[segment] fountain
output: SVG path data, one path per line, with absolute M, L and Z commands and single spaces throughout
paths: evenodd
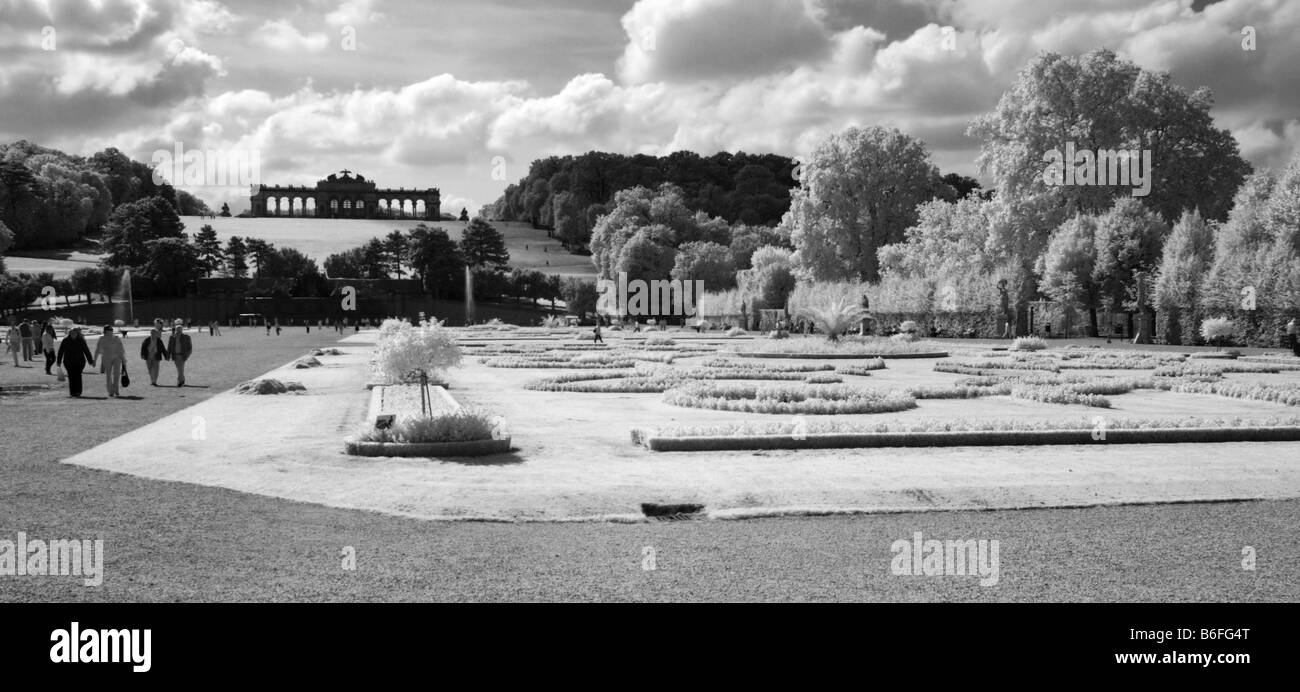
M 470 267 L 465 266 L 465 297 L 466 295 L 465 315 L 466 325 L 472 325 L 474 321 L 473 281 L 473 276 Z
M 123 320 L 128 324 L 134 324 L 132 287 L 130 268 L 122 269 L 116 289 L 110 294 L 110 303 L 117 302 L 113 310 L 114 320 Z

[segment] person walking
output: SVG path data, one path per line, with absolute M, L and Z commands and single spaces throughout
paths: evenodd
M 46 321 L 41 330 L 41 347 L 46 360 L 45 370 L 48 375 L 54 375 L 51 369 L 55 363 L 56 359 L 55 341 L 56 335 L 54 327 L 51 321 Z
M 1296 319 L 1292 318 L 1286 325 L 1286 329 L 1289 345 L 1294 355 L 1300 356 L 1300 339 L 1299 341 Z
M 24 361 L 29 361 L 33 360 L 33 335 L 32 324 L 27 320 L 23 320 L 19 327 L 21 342 L 22 356 Z
M 173 332 L 168 342 L 167 349 L 170 353 L 171 359 L 177 371 L 177 387 L 185 387 L 185 366 L 193 350 L 191 337 L 185 333 L 181 326 L 173 327 Z
M 271 328 L 271 324 L 269 320 L 268 318 L 268 320 L 264 320 L 264 322 L 266 329 L 266 335 L 269 336 L 270 334 Z
M 601 325 L 599 319 L 598 319 L 593 331 L 594 337 L 593 343 L 604 343 L 603 340 L 601 330 Z
M 99 361 L 101 373 L 106 375 L 106 389 L 110 398 L 119 397 L 122 372 L 125 365 L 125 350 L 122 340 L 114 334 L 114 326 L 106 325 L 103 329 L 103 333 L 97 341 L 91 363 Z
M 141 344 L 140 357 L 146 361 L 146 366 L 151 386 L 158 386 L 157 381 L 159 374 L 161 361 L 170 359 L 170 355 L 161 338 L 161 330 L 155 327 Z
M 7 344 L 6 349 L 13 357 L 15 367 L 22 367 L 19 362 L 19 356 L 21 349 L 21 335 L 19 327 L 15 324 L 11 318 L 10 325 L 6 337 Z
M 278 319 L 276 319 L 275 324 L 275 331 L 277 336 L 281 336 L 281 326 Z
M 87 364 L 94 365 L 94 359 L 83 336 L 80 328 L 75 327 L 70 329 L 67 336 L 61 341 L 57 351 L 56 360 L 58 367 L 66 372 L 70 396 L 76 398 L 81 396 L 83 388 L 82 373 Z

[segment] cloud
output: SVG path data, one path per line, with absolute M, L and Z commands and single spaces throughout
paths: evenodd
M 384 16 L 375 10 L 376 0 L 345 0 L 337 8 L 326 15 L 325 20 L 329 25 L 337 27 L 362 25 L 378 21 Z
M 301 32 L 287 20 L 280 20 L 268 20 L 258 28 L 254 35 L 254 40 L 261 45 L 277 51 L 290 53 L 297 52 L 319 52 L 328 47 L 330 39 L 324 32 L 305 34 Z
M 629 84 L 657 81 L 681 82 L 754 75 L 820 58 L 830 47 L 830 37 L 819 19 L 814 5 L 796 0 L 640 0 L 621 20 L 629 40 L 618 66 L 619 75 Z

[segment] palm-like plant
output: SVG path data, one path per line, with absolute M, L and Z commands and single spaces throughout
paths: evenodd
M 798 315 L 812 320 L 815 325 L 826 334 L 829 340 L 837 341 L 840 334 L 846 332 L 854 325 L 860 322 L 866 311 L 861 306 L 858 302 L 842 297 L 828 298 L 825 303 L 818 305 L 809 305 L 801 307 Z

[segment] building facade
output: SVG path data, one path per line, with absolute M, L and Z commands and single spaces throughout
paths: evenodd
M 252 216 L 261 217 L 274 216 L 324 218 L 406 218 L 436 220 L 440 218 L 440 193 L 437 188 L 417 189 L 379 189 L 375 182 L 366 179 L 361 175 L 344 170 L 317 182 L 314 187 L 294 186 L 258 185 L 252 188 L 250 195 L 250 212 Z

